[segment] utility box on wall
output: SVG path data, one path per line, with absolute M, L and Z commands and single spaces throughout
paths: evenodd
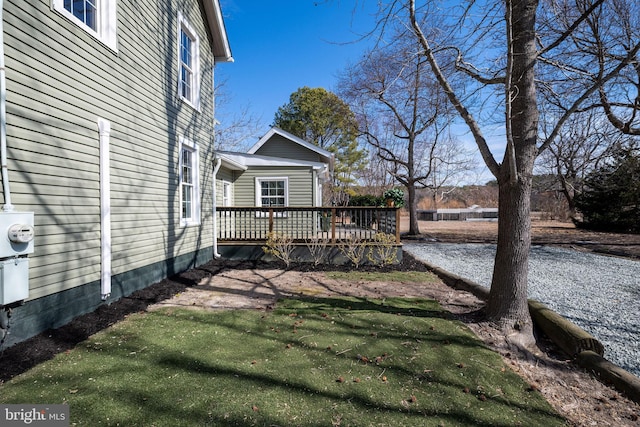
M 29 290 L 28 280 L 29 276 L 28 272 L 29 258 L 15 258 L 0 261 L 0 306 L 5 305 L 28 298 Z
M 0 306 L 11 304 L 28 298 L 29 292 L 29 260 L 26 256 L 34 251 L 34 212 L 0 212 Z

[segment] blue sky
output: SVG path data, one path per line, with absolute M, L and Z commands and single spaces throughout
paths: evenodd
M 216 68 L 216 79 L 225 79 L 225 90 L 231 98 L 230 104 L 222 106 L 224 115 L 248 106 L 255 116 L 261 117 L 265 133 L 272 122 L 277 108 L 287 103 L 291 94 L 303 86 L 322 87 L 328 90 L 334 90 L 338 73 L 350 63 L 358 60 L 366 48 L 366 42 L 356 42 L 361 34 L 371 29 L 373 22 L 371 13 L 376 3 L 355 0 L 220 0 L 229 40 L 235 63 L 221 64 Z
M 369 39 L 361 40 L 363 35 L 372 30 L 375 25 L 376 1 L 362 0 L 220 0 L 229 41 L 235 63 L 219 64 L 216 69 L 216 79 L 225 81 L 225 91 L 229 100 L 216 113 L 217 118 L 224 120 L 245 109 L 260 122 L 258 138 L 268 131 L 278 107 L 287 103 L 291 94 L 303 86 L 321 87 L 334 92 L 339 73 L 351 63 L 357 62 L 373 42 Z M 465 125 L 456 127 L 460 130 L 459 137 L 468 148 L 478 151 Z M 485 182 L 492 178 L 477 153 L 479 168 L 479 177 L 471 178 L 470 182 Z M 503 138 L 487 135 L 489 140 L 493 140 L 498 152 L 503 145 Z

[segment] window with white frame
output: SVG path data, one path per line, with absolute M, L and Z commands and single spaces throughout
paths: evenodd
M 179 166 L 180 174 L 180 217 L 181 225 L 186 226 L 199 224 L 200 220 L 199 180 L 198 163 L 198 149 L 196 144 L 184 138 L 181 138 L 180 162 Z
M 179 14 L 178 43 L 179 70 L 178 71 L 178 91 L 180 98 L 195 108 L 199 110 L 199 94 L 200 90 L 199 85 L 199 38 L 197 34 L 181 14 Z
M 231 206 L 231 183 L 227 181 L 223 181 L 222 186 L 223 186 L 222 197 L 222 206 L 226 207 Z
M 256 205 L 264 207 L 281 207 L 288 206 L 288 177 L 263 177 L 261 178 L 256 178 Z
M 117 42 L 116 35 L 117 19 L 116 6 L 117 0 L 52 0 L 52 8 L 90 34 L 112 49 L 117 51 Z

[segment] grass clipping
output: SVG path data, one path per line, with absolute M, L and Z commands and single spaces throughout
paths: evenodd
M 134 315 L 63 354 L 0 386 L 1 403 L 69 403 L 73 425 L 180 426 L 228 425 L 371 426 L 566 425 L 541 396 L 507 367 L 498 355 L 486 348 L 462 323 L 450 320 L 437 303 L 428 300 L 335 298 L 279 301 L 275 310 L 267 312 L 254 310 L 202 311 L 171 308 Z

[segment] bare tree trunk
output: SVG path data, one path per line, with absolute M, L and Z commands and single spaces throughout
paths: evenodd
M 499 180 L 499 208 L 498 237 L 496 254 L 487 312 L 488 318 L 496 323 L 507 335 L 512 342 L 523 347 L 528 347 L 534 343 L 532 323 L 528 308 L 528 262 L 531 239 L 530 220 L 530 208 L 531 178 L 512 185 L 507 178 Z
M 409 221 L 409 235 L 418 235 L 420 234 L 418 222 L 417 213 L 416 192 L 415 185 L 410 185 L 407 187 L 408 191 L 408 199 Z
M 528 261 L 530 245 L 530 202 L 534 161 L 538 152 L 537 143 L 539 114 L 537 108 L 536 89 L 534 77 L 534 67 L 537 59 L 535 22 L 538 0 L 505 0 L 508 53 L 505 82 L 505 114 L 507 137 L 507 145 L 503 162 L 497 163 L 476 121 L 462 103 L 444 75 L 416 19 L 414 0 L 409 0 L 409 10 L 413 29 L 425 49 L 425 53 L 433 71 L 452 104 L 469 127 L 475 139 L 486 165 L 498 180 L 499 188 L 499 219 L 498 242 L 487 312 L 488 318 L 499 326 L 512 343 L 522 347 L 532 347 L 535 343 L 531 317 L 528 310 L 527 288 L 528 276 Z
M 594 73 L 585 76 L 591 65 L 584 63 L 586 56 L 580 45 L 592 46 L 585 30 L 591 22 L 585 22 L 595 14 L 594 23 L 607 16 L 598 14 L 615 12 L 614 16 L 636 16 L 622 6 L 635 2 L 610 2 L 599 0 L 574 5 L 577 15 L 556 17 L 541 25 L 540 33 L 536 34 L 536 18 L 539 0 L 504 0 L 500 2 L 467 2 L 469 7 L 477 5 L 495 14 L 481 30 L 490 35 L 498 22 L 497 11 L 503 11 L 506 31 L 506 57 L 496 62 L 503 69 L 484 75 L 479 71 L 482 67 L 469 66 L 464 62 L 462 49 L 457 51 L 456 70 L 477 83 L 496 88 L 504 84 L 506 149 L 503 161 L 498 163 L 477 122 L 446 76 L 456 72 L 442 67 L 438 59 L 442 51 L 432 49 L 429 9 L 437 2 L 422 2 L 416 10 L 416 0 L 406 0 L 412 29 L 422 46 L 427 60 L 438 82 L 452 105 L 467 125 L 489 170 L 497 178 L 499 187 L 499 230 L 494 272 L 487 312 L 490 320 L 496 322 L 512 340 L 524 346 L 533 343 L 532 324 L 527 305 L 528 258 L 530 247 L 530 203 L 534 159 L 552 144 L 569 118 L 600 89 L 600 101 L 608 112 L 609 120 L 623 132 L 638 135 L 631 127 L 633 121 L 637 121 L 638 99 L 625 105 L 631 109 L 628 125 L 613 117 L 614 109 L 619 112 L 628 100 L 610 104 L 606 95 L 628 97 L 635 88 L 616 90 L 621 81 L 629 83 L 633 79 L 624 68 L 636 63 L 640 47 L 635 30 L 637 25 L 615 27 L 618 23 L 607 24 L 593 30 L 593 47 L 598 53 L 593 63 Z M 552 130 L 544 140 L 539 142 L 537 93 L 534 72 L 538 58 L 550 77 L 545 86 L 552 99 L 552 111 L 556 103 L 567 103 L 546 118 L 554 120 Z M 460 23 L 469 22 L 466 17 L 475 15 L 466 8 Z M 570 56 L 566 66 L 562 62 L 563 52 Z M 434 41 L 433 45 L 442 48 L 448 44 L 448 39 L 444 44 Z M 608 92 L 604 86 L 610 82 L 614 90 Z M 541 15 L 550 17 L 549 11 L 542 8 Z M 470 56 L 482 57 L 484 53 L 477 51 Z M 499 40 L 495 32 L 490 40 Z M 616 45 L 624 48 L 616 54 Z M 546 34 L 548 40 L 536 37 Z M 423 23 L 429 30 L 423 33 Z M 630 75 L 640 75 L 639 70 Z M 599 33 L 607 34 L 600 39 Z
M 490 294 L 487 310 L 490 319 L 496 321 L 513 343 L 525 347 L 535 344 L 532 322 L 528 309 L 527 289 L 529 252 L 531 240 L 530 219 L 530 204 L 533 168 L 537 152 L 537 134 L 539 115 L 537 108 L 536 91 L 534 76 L 534 65 L 536 60 L 535 23 L 537 0 L 507 0 L 507 8 L 516 19 L 511 20 L 512 47 L 511 90 L 508 91 L 507 110 L 511 112 L 506 119 L 510 124 L 513 152 L 508 149 L 498 177 L 499 191 L 499 217 L 498 242 Z
M 569 216 L 572 220 L 576 220 L 577 216 L 576 217 L 577 213 L 574 199 L 575 195 L 575 191 L 573 187 L 569 183 L 566 177 L 559 172 L 558 174 L 559 180 L 561 187 L 561 191 L 567 203 L 569 211 Z M 575 173 L 572 177 L 572 182 L 576 183 L 576 178 Z

